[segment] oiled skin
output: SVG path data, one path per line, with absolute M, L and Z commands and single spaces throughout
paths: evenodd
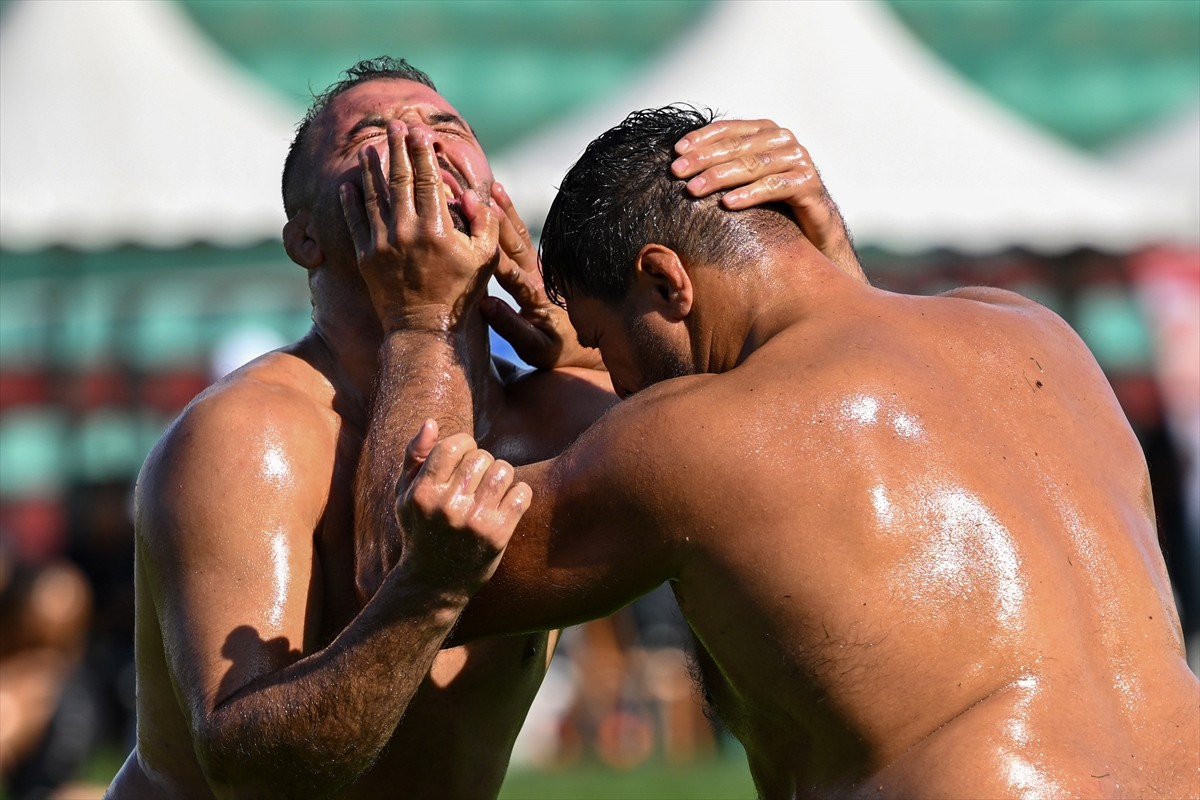
M 438 652 L 438 648 L 512 531 L 470 531 L 450 548 L 437 535 L 405 542 L 404 560 L 364 565 L 363 542 L 383 545 L 367 555 L 393 554 L 395 469 L 421 417 L 392 391 L 417 389 L 417 366 L 437 372 L 468 361 L 476 406 L 465 414 L 495 456 L 518 465 L 555 456 L 616 401 L 607 374 L 561 355 L 568 346 L 580 351 L 569 326 L 530 277 L 517 297 L 546 369 L 524 375 L 492 365 L 485 322 L 479 314 L 464 315 L 450 354 L 435 353 L 391 335 L 390 320 L 418 311 L 426 282 L 405 286 L 404 266 L 416 259 L 434 274 L 454 272 L 457 259 L 472 257 L 461 233 L 412 211 L 436 207 L 441 224 L 449 222 L 448 195 L 465 210 L 468 195 L 494 198 L 506 220 L 497 235 L 509 274 L 537 275 L 536 257 L 469 127 L 446 100 L 423 83 L 390 78 L 368 80 L 336 96 L 313 122 L 307 194 L 282 231 L 289 257 L 309 271 L 314 327 L 304 339 L 238 370 L 195 399 L 166 433 L 144 465 L 137 490 L 136 623 L 139 741 L 109 790 L 110 798 L 243 796 L 490 797 L 498 793 L 515 737 L 546 669 L 555 638 L 539 631 Z M 844 228 L 802 146 L 770 121 L 728 121 L 692 133 L 681 176 L 708 175 L 702 193 L 726 188 L 743 205 L 777 201 L 793 204 L 798 222 L 859 275 Z M 365 196 L 369 172 L 387 192 L 388 230 L 362 245 L 344 189 Z M 417 561 L 450 567 L 420 572 Z M 451 430 L 454 415 L 435 415 Z
M 460 619 L 459 638 L 556 626 L 598 616 L 669 579 L 698 643 L 700 665 L 715 708 L 745 746 L 759 792 L 765 797 L 1193 797 L 1200 793 L 1200 688 L 1185 662 L 1180 628 L 1157 542 L 1147 470 L 1140 448 L 1101 371 L 1078 337 L 1050 311 L 1008 292 L 970 288 L 931 298 L 889 294 L 846 278 L 802 240 L 735 271 L 690 264 L 693 301 L 685 340 L 663 337 L 691 356 L 700 374 L 655 383 L 619 315 L 584 297 L 568 304 L 581 341 L 598 340 L 618 391 L 643 389 L 612 410 L 558 459 L 517 471 L 535 496 L 493 578 Z
M 244 580 L 231 581 L 211 593 L 210 618 L 246 620 L 228 638 L 221 662 L 212 666 L 226 680 L 272 663 L 287 664 L 328 645 L 361 609 L 354 590 L 352 473 L 360 445 L 361 429 L 339 412 L 333 386 L 313 363 L 321 364 L 318 347 L 310 337 L 288 350 L 256 361 L 198 398 L 152 455 L 143 474 L 140 537 L 166 535 L 164 513 L 150 500 L 163 482 L 184 477 L 180 461 L 200 459 L 195 471 L 219 470 L 213 427 L 230 425 L 224 437 L 244 453 L 254 453 L 267 419 L 295 426 L 291 462 L 325 464 L 325 469 L 294 469 L 295 491 L 274 495 L 275 487 L 260 474 L 261 486 L 250 471 L 233 482 L 246 494 L 222 499 L 221 508 L 253 507 L 276 495 L 282 505 L 301 497 L 315 523 L 307 531 L 297 525 L 287 547 L 291 575 L 307 593 L 288 598 L 297 604 L 304 637 L 290 638 L 268 630 L 273 583 L 264 579 L 258 597 Z M 339 794 L 344 797 L 494 797 L 503 780 L 512 743 L 544 675 L 553 645 L 546 633 L 533 633 L 443 650 L 403 715 L 403 720 L 373 766 Z M 208 797 L 215 792 L 198 761 L 175 681 L 169 664 L 155 607 L 155 557 L 162 549 L 142 539 L 136 560 L 138 703 L 138 746 L 109 790 L 110 797 Z M 545 404 L 572 400 L 579 412 L 594 416 L 610 401 L 586 370 L 532 373 L 505 383 L 506 411 L 498 420 L 497 450 L 520 460 L 558 451 L 575 435 L 564 414 L 562 427 L 544 426 Z M 232 562 L 244 561 L 255 576 L 278 569 L 264 549 L 248 542 L 228 554 Z M 202 457 L 182 443 L 198 437 L 211 445 Z M 325 723 L 332 728 L 350 728 L 356 721 L 333 714 Z M 288 418 L 276 417 L 281 394 L 292 396 Z M 215 480 L 196 484 L 202 496 L 228 484 Z M 224 787 L 233 797 L 245 793 L 236 787 Z M 199 663 L 186 666 L 198 676 Z

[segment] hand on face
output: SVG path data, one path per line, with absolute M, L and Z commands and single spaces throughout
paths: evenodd
M 361 193 L 352 182 L 340 186 L 340 198 L 361 273 L 385 331 L 415 325 L 449 331 L 459 328 L 486 290 L 487 282 L 497 259 L 499 221 L 489 206 L 491 200 L 478 197 L 474 190 L 462 187 L 461 204 L 470 232 L 456 231 L 434 145 L 433 134 L 427 126 L 391 121 L 387 128 L 389 166 L 386 177 L 379 153 L 373 145 L 363 146 L 358 156 L 363 179 Z
M 439 442 L 437 422 L 428 419 L 406 449 L 403 476 L 399 486 L 396 508 L 405 536 L 401 563 L 407 579 L 470 596 L 492 576 L 517 524 L 529 506 L 533 495 L 527 483 L 515 482 L 513 466 L 476 447 L 474 440 L 466 434 L 457 434 Z
M 539 259 L 524 222 L 517 213 L 508 194 L 499 183 L 493 183 L 492 197 L 501 211 L 499 234 L 501 254 L 495 273 L 498 282 L 517 302 L 519 310 L 515 310 L 499 298 L 490 297 L 481 302 L 480 309 L 488 323 L 512 345 L 516 353 L 528 364 L 543 369 L 563 367 L 604 368 L 598 350 L 582 346 L 565 310 L 550 302 L 543 286 Z
M 769 120 L 718 120 L 689 134 L 678 142 L 675 148 L 680 157 L 672 164 L 672 172 L 677 178 L 688 179 L 688 190 L 693 196 L 702 197 L 719 190 L 729 190 L 720 200 L 727 209 L 738 210 L 773 202 L 783 202 L 789 205 L 802 231 L 819 250 L 844 272 L 866 281 L 840 211 L 829 195 L 809 154 L 792 133 Z

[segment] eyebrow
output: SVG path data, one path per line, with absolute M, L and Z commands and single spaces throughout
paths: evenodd
M 467 132 L 473 134 L 472 130 L 465 120 L 455 114 L 444 111 L 435 111 L 430 113 L 428 120 L 430 124 L 441 124 L 446 123 L 455 125 L 462 128 Z
M 359 120 L 355 125 L 350 128 L 345 137 L 348 141 L 354 139 L 357 134 L 363 130 L 369 128 L 386 128 L 387 121 L 383 116 L 377 115 L 369 115 Z
M 346 140 L 352 140 L 362 130 L 370 128 L 386 128 L 388 120 L 384 116 L 373 114 L 362 118 L 346 133 Z M 443 111 L 435 111 L 428 114 L 427 121 L 430 125 L 445 124 L 454 124 L 472 135 L 473 132 L 468 124 L 458 115 Z

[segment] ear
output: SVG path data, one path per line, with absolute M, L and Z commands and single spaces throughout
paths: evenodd
M 645 290 L 650 299 L 650 305 L 669 319 L 676 321 L 684 319 L 690 312 L 693 302 L 693 283 L 678 254 L 670 248 L 656 243 L 648 243 L 642 247 L 635 261 L 635 287 Z
M 293 261 L 308 270 L 314 269 L 324 263 L 325 255 L 321 247 L 315 238 L 311 226 L 312 221 L 311 214 L 307 211 L 300 211 L 285 223 L 282 233 L 285 250 Z

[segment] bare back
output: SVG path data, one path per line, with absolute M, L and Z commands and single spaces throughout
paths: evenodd
M 804 311 L 727 372 L 689 376 L 653 385 L 614 409 L 558 460 L 517 472 L 534 487 L 535 499 L 496 572 L 459 621 L 462 638 L 577 621 L 602 614 L 669 579 L 697 641 L 697 657 L 711 703 L 745 746 L 760 794 L 767 796 L 1195 796 L 1200 790 L 1200 690 L 1184 659 L 1180 631 L 1157 542 L 1147 470 L 1141 451 L 1104 377 L 1078 337 L 1052 312 L 1008 293 L 976 289 L 934 298 L 900 296 L 844 282 L 810 297 Z
M 1057 796 L 1190 795 L 1197 790 L 1197 685 L 1183 658 L 1178 622 L 1157 543 L 1148 476 L 1141 451 L 1095 362 L 1065 324 L 1039 306 L 1004 293 L 967 289 L 956 296 L 917 298 L 876 293 L 847 325 L 835 317 L 774 338 L 732 372 L 704 378 L 705 387 L 681 403 L 711 420 L 699 458 L 724 456 L 737 488 L 696 492 L 685 514 L 697 532 L 675 587 L 699 641 L 702 665 L 718 711 L 746 743 L 760 788 L 769 797 L 833 790 L 897 796 Z

